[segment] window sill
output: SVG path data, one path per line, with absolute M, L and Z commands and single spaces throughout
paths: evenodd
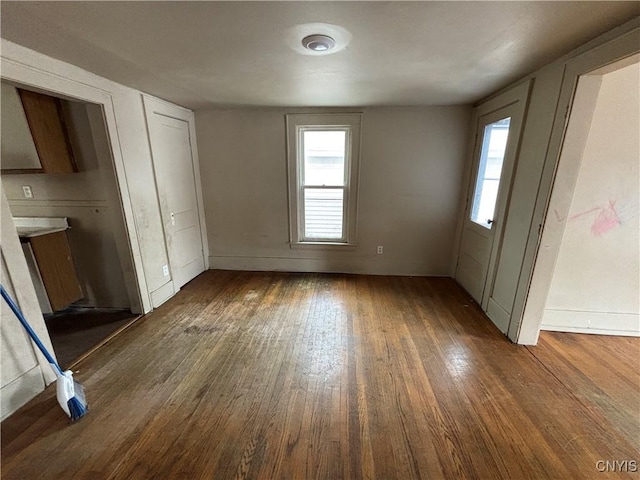
M 350 250 L 356 250 L 357 245 L 352 243 L 324 242 L 292 242 L 289 244 L 291 249 L 310 250 L 343 250 L 341 251 Z

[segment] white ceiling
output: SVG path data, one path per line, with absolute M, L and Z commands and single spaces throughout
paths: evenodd
M 194 109 L 222 106 L 357 106 L 386 105 L 439 105 L 472 103 L 562 55 L 594 37 L 640 14 L 640 2 L 480 2 L 48 2 L 2 2 L 1 18 L 2 37 L 119 82 Z M 299 24 L 318 23 L 337 25 L 353 35 L 347 48 L 328 56 L 301 55 L 291 46 L 291 33 L 305 30 Z

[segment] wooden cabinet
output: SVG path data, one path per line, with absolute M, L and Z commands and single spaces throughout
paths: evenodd
M 1 173 L 73 173 L 78 171 L 74 156 L 64 115 L 62 100 L 55 97 L 17 88 L 18 93 L 31 136 L 39 159 L 40 168 L 19 168 L 3 169 Z
M 60 231 L 22 239 L 29 242 L 34 257 L 36 266 L 47 296 L 52 311 L 57 311 L 65 308 L 74 302 L 84 298 L 73 260 L 65 231 Z
M 70 173 L 77 172 L 77 167 L 73 155 L 62 107 L 62 101 L 58 98 L 22 89 L 18 89 L 29 127 L 44 173 Z

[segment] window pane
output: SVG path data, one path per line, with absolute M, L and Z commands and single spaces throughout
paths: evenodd
M 484 128 L 483 141 L 478 170 L 478 174 L 475 187 L 471 215 L 471 220 L 490 229 L 492 225 L 488 220 L 492 222 L 496 204 L 502 168 L 505 155 L 510 123 L 509 117 L 488 125 Z
M 345 181 L 345 148 L 346 130 L 327 130 L 323 131 L 311 130 L 305 130 L 303 134 L 304 158 L 304 170 L 303 185 L 322 186 L 343 186 Z
M 325 240 L 339 240 L 343 238 L 343 214 L 344 190 L 341 188 L 330 189 L 304 188 L 304 220 L 305 230 L 304 235 L 306 239 Z

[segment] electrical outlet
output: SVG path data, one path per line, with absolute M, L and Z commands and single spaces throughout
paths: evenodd
M 382 255 L 383 253 L 383 246 L 378 246 L 377 249 L 377 253 L 378 255 Z
M 33 194 L 31 186 L 25 185 L 22 186 L 22 187 L 24 198 L 33 198 Z
M 167 276 L 169 276 L 169 271 L 168 264 L 167 266 L 166 264 L 162 266 L 163 275 L 166 277 Z

